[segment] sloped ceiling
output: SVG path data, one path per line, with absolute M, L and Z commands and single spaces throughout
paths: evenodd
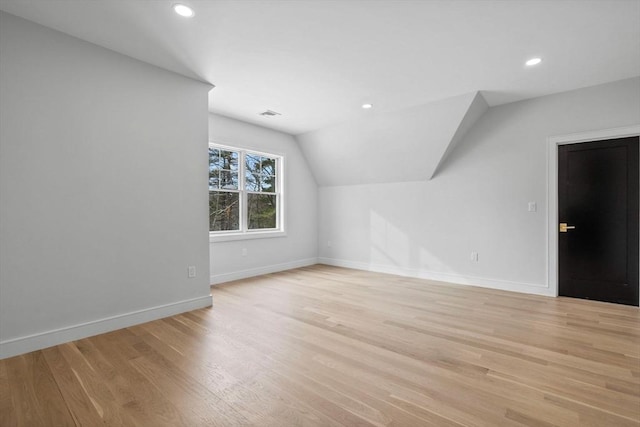
M 209 111 L 299 136 L 298 140 L 320 185 L 332 185 L 427 180 L 447 166 L 446 157 L 478 117 L 490 106 L 640 76 L 640 1 L 586 0 L 543 1 L 539 0 L 421 0 L 411 1 L 383 0 L 302 0 L 179 0 L 195 9 L 195 17 L 187 20 L 174 14 L 170 0 L 54 0 L 0 0 L 0 9 L 169 70 L 214 84 L 209 103 Z M 536 67 L 525 67 L 526 59 L 541 56 L 544 61 Z M 283 113 L 275 117 L 260 116 L 267 109 Z M 375 106 L 366 112 L 359 107 L 366 102 Z M 481 95 L 473 91 L 486 88 Z
M 309 132 L 296 137 L 319 185 L 330 186 L 430 180 L 455 145 L 489 107 L 480 92 L 474 92 L 418 106 L 393 112 L 381 113 L 373 112 L 367 117 Z
M 147 62 L 213 84 L 209 107 L 212 112 L 297 135 L 363 117 L 362 103 L 372 103 L 376 111 L 388 113 L 482 89 L 489 106 L 610 82 L 640 75 L 640 1 L 587 0 L 403 0 L 51 0 L 0 0 L 0 9 Z M 177 16 L 172 10 L 173 3 L 184 3 L 194 7 L 195 15 L 191 20 Z M 525 60 L 538 55 L 544 60 L 538 67 L 525 68 Z M 274 118 L 258 115 L 269 108 L 283 114 Z

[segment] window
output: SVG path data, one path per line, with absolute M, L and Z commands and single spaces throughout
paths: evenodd
M 283 157 L 277 155 L 243 150 L 215 144 L 209 144 L 209 186 L 210 232 L 213 236 L 233 236 L 258 237 L 269 232 L 283 232 L 282 219 L 282 177 Z

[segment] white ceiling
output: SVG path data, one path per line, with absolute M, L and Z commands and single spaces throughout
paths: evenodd
M 439 167 L 443 164 L 447 154 L 451 152 L 467 131 L 488 109 L 487 103 L 478 91 L 394 112 L 379 113 L 375 111 L 358 120 L 352 120 L 300 135 L 296 139 L 319 186 L 329 186 L 416 181 L 426 181 L 434 177 Z
M 247 0 L 241 1 L 179 0 L 195 9 L 195 18 L 185 20 L 172 11 L 174 0 L 0 0 L 0 9 L 181 74 L 216 84 L 210 99 L 210 111 L 296 134 L 359 118 L 368 113 L 359 107 L 363 102 L 372 102 L 376 111 L 394 111 L 480 90 L 490 106 L 640 75 L 640 0 L 559 0 L 513 1 L 455 0 L 396 1 L 334 0 Z M 523 61 L 537 55 L 545 60 L 536 68 L 526 68 Z M 257 115 L 268 108 L 283 115 L 267 119 Z

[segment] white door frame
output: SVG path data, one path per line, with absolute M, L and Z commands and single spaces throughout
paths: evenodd
M 548 285 L 551 295 L 558 296 L 558 187 L 558 146 L 562 145 L 617 138 L 640 135 L 640 124 L 631 126 L 616 128 L 590 131 L 566 135 L 552 136 L 548 138 L 547 151 L 547 172 L 548 180 L 547 203 L 548 253 L 547 267 L 548 279 Z

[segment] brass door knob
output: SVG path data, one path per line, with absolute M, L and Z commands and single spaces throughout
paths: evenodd
M 559 232 L 564 233 L 571 229 L 575 229 L 576 227 L 572 225 L 568 225 L 567 223 L 560 223 L 559 226 Z

